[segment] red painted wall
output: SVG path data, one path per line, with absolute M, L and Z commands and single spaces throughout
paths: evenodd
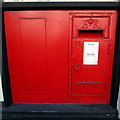
M 98 103 L 96 104 L 105 103 L 109 103 L 112 73 L 112 68 L 113 62 L 115 37 L 116 31 L 117 15 L 117 11 L 75 11 L 65 10 L 61 11 L 57 10 L 55 11 L 6 11 L 4 21 L 5 19 L 5 26 L 7 46 L 9 68 L 10 72 L 10 77 L 12 92 L 13 102 L 16 103 Z M 85 43 L 91 51 L 87 51 L 85 47 Z M 85 58 L 86 59 L 91 59 L 86 62 Z M 84 53 L 86 51 L 89 53 Z M 97 53 L 98 55 L 98 60 L 97 57 Z

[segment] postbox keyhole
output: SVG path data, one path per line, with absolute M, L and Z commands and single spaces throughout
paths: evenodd
M 79 69 L 79 64 L 76 64 L 75 69 Z

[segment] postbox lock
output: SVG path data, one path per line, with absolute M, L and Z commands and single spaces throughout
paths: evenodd
M 75 71 L 80 71 L 80 64 L 76 64 L 75 67 Z
M 79 67 L 78 63 L 75 67 L 77 70 Z

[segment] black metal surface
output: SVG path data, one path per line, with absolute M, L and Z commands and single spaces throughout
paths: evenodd
M 4 104 L 6 107 L 12 104 L 12 97 L 10 83 L 10 79 L 8 65 L 7 51 L 6 42 L 5 36 L 4 23 L 4 18 L 2 18 L 2 84 L 4 99 Z
M 40 9 L 39 10 L 43 9 L 44 11 L 44 9 L 48 10 L 52 9 L 50 10 L 60 9 L 58 10 L 66 9 L 64 10 L 69 9 L 96 9 L 96 10 L 100 9 L 104 10 L 102 9 L 119 9 L 120 5 L 120 2 L 3 2 L 2 4 L 3 10 L 34 10 L 32 9 L 36 10 Z
M 9 107 L 10 108 L 3 107 L 3 117 L 4 119 L 9 118 L 28 118 L 43 118 L 60 119 L 65 118 L 63 119 L 68 119 L 68 118 L 76 120 L 77 119 L 86 119 L 90 118 L 95 119 L 114 119 L 114 120 L 118 118 L 117 115 L 117 110 L 111 107 L 110 105 L 106 104 L 87 104 L 82 104 L 84 105 L 78 104 L 14 104 Z
M 117 29 L 116 36 L 115 51 L 114 58 L 113 73 L 112 81 L 111 92 L 111 97 L 110 101 L 111 107 L 112 105 L 115 109 L 117 106 L 118 92 L 119 91 L 120 77 L 120 10 L 119 10 L 118 14 L 118 18 Z

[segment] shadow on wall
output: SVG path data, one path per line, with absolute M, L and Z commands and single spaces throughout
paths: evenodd
M 1 74 L 0 77 L 0 102 L 3 101 L 3 94 L 2 89 L 1 78 Z
M 120 92 L 119 90 L 118 102 L 118 106 L 119 116 L 119 120 L 120 118 Z M 120 87 L 119 85 L 119 89 L 120 91 Z

